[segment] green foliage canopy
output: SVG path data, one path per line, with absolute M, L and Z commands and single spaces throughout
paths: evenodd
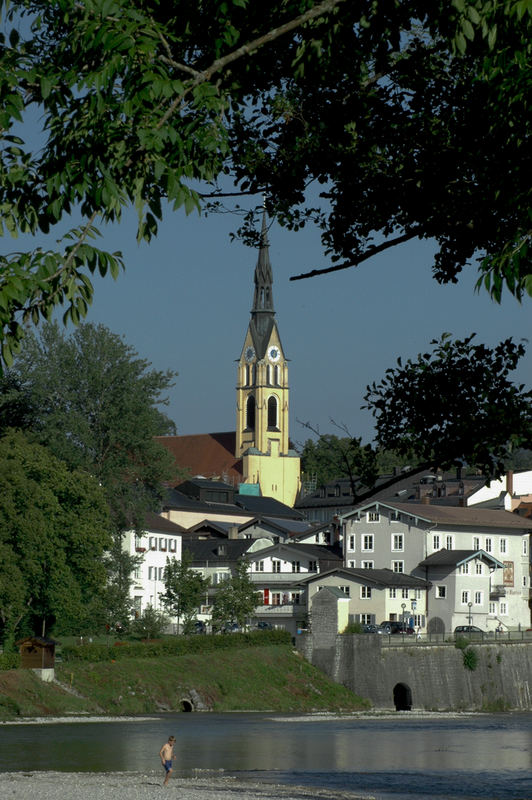
M 250 564 L 244 559 L 239 559 L 236 566 L 235 571 L 231 578 L 221 584 L 215 595 L 212 613 L 213 624 L 220 629 L 225 622 L 235 622 L 243 629 L 248 619 L 253 616 L 256 608 L 261 602 L 261 596 L 250 576 Z
M 117 276 L 123 266 L 121 255 L 96 248 L 97 222 L 119 222 L 125 209 L 133 205 L 139 213 L 138 238 L 148 240 L 156 233 L 165 205 L 190 212 L 221 196 L 228 176 L 241 194 L 266 193 L 269 208 L 282 224 L 296 230 L 311 219 L 321 228 L 324 248 L 339 268 L 357 264 L 381 250 L 412 238 L 434 238 L 440 247 L 433 267 L 438 281 L 453 281 L 471 258 L 480 258 L 483 285 L 498 299 L 505 284 L 517 296 L 532 290 L 528 249 L 530 238 L 530 71 L 532 8 L 527 0 L 427 2 L 420 0 L 386 3 L 375 0 L 270 0 L 256 4 L 248 0 L 172 0 L 163 4 L 155 0 L 18 0 L 0 3 L 7 20 L 0 44 L 0 225 L 7 235 L 50 233 L 61 237 L 60 245 L 5 253 L 0 260 L 0 322 L 2 357 L 9 365 L 25 331 L 24 323 L 50 317 L 57 304 L 66 304 L 66 317 L 77 323 L 85 316 L 93 295 L 92 273 Z M 24 124 L 42 119 L 42 129 L 26 141 Z M 73 215 L 81 221 L 64 235 L 64 225 Z
M 524 353 L 524 346 L 509 339 L 492 348 L 474 342 L 474 335 L 454 342 L 447 333 L 439 340 L 434 340 L 435 349 L 403 364 L 399 358 L 396 368 L 389 368 L 383 380 L 368 387 L 365 399 L 376 421 L 377 443 L 384 448 L 406 454 L 414 452 L 424 465 L 445 468 L 458 464 L 466 464 L 479 468 L 487 477 L 501 474 L 504 470 L 505 460 L 513 448 L 520 447 L 530 448 L 532 441 L 532 392 L 512 383 L 509 376 Z
M 42 326 L 39 337 L 29 333 L 24 347 L 5 380 L 13 385 L 5 406 L 28 404 L 31 410 L 26 414 L 26 429 L 30 429 L 38 440 L 74 469 L 82 469 L 96 477 L 105 489 L 117 531 L 136 526 L 145 510 L 154 510 L 161 495 L 163 480 L 170 476 L 173 467 L 167 451 L 154 441 L 154 436 L 174 432 L 174 425 L 158 407 L 166 402 L 164 392 L 171 386 L 174 373 L 155 370 L 118 336 L 102 325 L 82 324 L 68 337 L 57 324 L 47 323 Z
M 178 619 L 178 625 L 183 625 L 183 633 L 189 633 L 192 627 L 192 623 L 197 613 L 198 609 L 208 590 L 210 583 L 209 579 L 204 577 L 196 570 L 191 567 L 192 559 L 189 553 L 185 550 L 180 561 L 168 558 L 164 572 L 165 592 L 160 594 L 160 598 L 167 612 Z
M 54 625 L 57 633 L 73 633 L 90 625 L 106 581 L 102 555 L 111 542 L 109 516 L 104 492 L 96 479 L 79 470 L 71 472 L 66 465 L 41 446 L 30 442 L 25 433 L 10 431 L 0 439 L 0 598 L 0 621 L 3 639 L 11 642 L 16 630 L 27 630 L 40 634 L 44 623 L 46 629 Z

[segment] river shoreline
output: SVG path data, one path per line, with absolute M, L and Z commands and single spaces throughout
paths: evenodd
M 283 800 L 311 800 L 315 798 L 346 800 L 374 800 L 372 795 L 341 791 L 331 791 L 314 787 L 289 786 L 240 780 L 233 777 L 183 778 L 171 778 L 167 788 L 162 788 L 162 772 L 134 773 L 130 772 L 108 773 L 19 772 L 0 773 L 0 796 L 12 800 L 55 800 L 59 797 L 63 800 L 150 800 L 157 794 L 182 800 L 269 800 L 273 797 Z
M 354 719 L 395 719 L 456 719 L 480 716 L 486 712 L 470 711 L 428 711 L 424 710 L 396 711 L 391 709 L 382 711 L 340 712 L 309 712 L 304 714 L 296 713 L 287 715 L 271 710 L 242 711 L 225 713 L 265 714 L 270 715 L 272 719 L 278 722 L 312 722 Z M 82 723 L 135 723 L 159 720 L 163 718 L 166 712 L 158 715 L 124 716 L 99 715 L 79 715 L 28 717 L 19 717 L 11 719 L 0 720 L 0 727 L 14 725 L 44 725 Z

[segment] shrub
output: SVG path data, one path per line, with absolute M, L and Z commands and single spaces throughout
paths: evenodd
M 0 654 L 0 670 L 7 670 L 16 669 L 20 667 L 20 654 L 17 652 L 8 652 Z
M 341 633 L 344 634 L 363 634 L 363 629 L 362 624 L 358 622 L 350 622 L 344 629 Z
M 463 651 L 463 663 L 465 668 L 472 671 L 475 671 L 478 663 L 478 656 L 476 651 L 470 648 Z

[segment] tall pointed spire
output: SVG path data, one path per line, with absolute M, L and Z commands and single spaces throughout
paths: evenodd
M 251 313 L 256 319 L 258 329 L 263 329 L 263 324 L 259 323 L 258 316 L 266 315 L 269 317 L 274 314 L 273 295 L 272 289 L 273 277 L 269 254 L 269 246 L 266 213 L 266 208 L 263 213 L 259 254 L 255 270 L 254 281 L 255 286 L 254 291 L 253 307 Z

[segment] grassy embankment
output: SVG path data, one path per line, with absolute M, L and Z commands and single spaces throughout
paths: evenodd
M 307 662 L 287 644 L 270 644 L 263 646 L 239 646 L 235 640 L 233 645 L 212 651 L 142 657 L 121 656 L 115 659 L 110 657 L 117 654 L 111 647 L 108 659 L 99 661 L 73 660 L 56 665 L 56 678 L 61 685 L 43 683 L 32 671 L 19 669 L 0 672 L 0 719 L 30 716 L 83 714 L 129 715 L 181 710 L 181 701 L 194 689 L 212 711 L 272 710 L 284 712 L 347 711 L 366 709 L 369 704 L 344 687 L 334 683 Z

